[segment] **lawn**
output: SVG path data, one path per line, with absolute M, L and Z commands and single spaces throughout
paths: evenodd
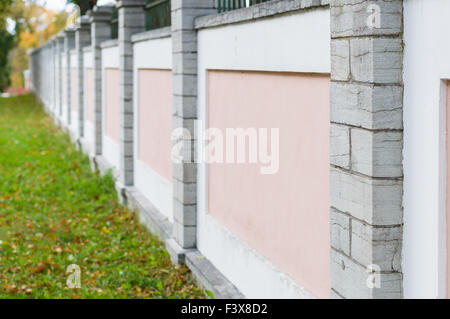
M 119 204 L 111 175 L 102 176 L 91 171 L 87 156 L 77 151 L 67 135 L 60 130 L 33 97 L 27 96 L 0 99 L 0 298 L 204 298 L 204 292 L 197 287 L 189 271 L 184 267 L 173 267 L 162 243 L 139 224 L 134 214 Z M 74 288 L 78 277 L 81 288 Z M 71 288 L 67 285 L 68 278 Z

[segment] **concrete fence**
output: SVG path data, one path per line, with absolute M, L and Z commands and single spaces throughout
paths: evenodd
M 215 0 L 171 0 L 172 26 L 145 31 L 145 1 L 122 0 L 117 3 L 119 20 L 118 39 L 110 39 L 111 7 L 97 7 L 80 19 L 79 26 L 65 30 L 30 55 L 31 87 L 58 124 L 67 131 L 100 171 L 113 170 L 120 199 L 138 211 L 142 222 L 165 242 L 174 263 L 186 263 L 201 283 L 218 297 L 315 298 L 366 298 L 445 297 L 447 293 L 446 163 L 446 129 L 447 81 L 450 77 L 449 44 L 440 42 L 449 26 L 445 16 L 450 14 L 450 5 L 444 0 L 435 0 L 433 5 L 423 0 L 362 1 L 344 0 L 276 0 L 220 13 Z M 256 161 L 221 162 L 214 151 L 215 161 L 202 161 L 213 141 L 215 146 L 226 144 L 229 130 L 244 131 L 245 158 L 251 158 L 252 128 L 256 128 L 256 146 L 270 144 L 266 154 L 259 152 Z M 417 31 L 420 19 L 439 24 L 442 35 L 430 36 L 427 30 Z M 431 47 L 441 51 L 439 60 L 430 66 L 432 75 L 414 61 L 429 65 L 425 57 Z M 427 102 L 418 92 L 422 83 L 427 91 Z M 403 103 L 410 107 L 403 115 Z M 419 166 L 422 159 L 427 168 Z

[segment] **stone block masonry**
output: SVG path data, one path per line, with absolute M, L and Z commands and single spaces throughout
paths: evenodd
M 90 26 L 89 22 L 88 17 L 84 16 L 80 18 L 80 26 L 76 29 L 75 38 L 77 55 L 78 67 L 78 119 L 76 119 L 78 122 L 79 132 L 79 136 L 82 137 L 84 136 L 84 115 L 85 111 L 84 106 L 84 81 L 85 71 L 83 53 L 83 48 L 90 45 L 91 39 Z
M 134 136 L 133 117 L 133 48 L 131 40 L 132 35 L 145 30 L 145 13 L 144 8 L 145 4 L 145 0 L 120 0 L 117 5 L 119 12 L 119 38 L 118 43 L 119 49 L 120 81 L 120 147 L 120 160 L 119 175 L 120 183 L 125 186 L 133 185 L 134 179 L 133 136 Z
M 216 12 L 216 0 L 172 0 L 172 26 L 173 94 L 174 107 L 173 112 L 173 129 L 183 128 L 189 132 L 189 136 L 180 136 L 180 139 L 185 139 L 191 142 L 186 144 L 195 149 L 195 139 L 193 130 L 194 122 L 197 117 L 197 32 L 195 28 L 195 18 Z M 174 163 L 173 190 L 173 206 L 174 212 L 173 239 L 168 246 L 172 259 L 176 262 L 183 262 L 185 250 L 196 248 L 196 235 L 197 229 L 196 225 L 197 201 L 196 194 L 197 188 L 196 177 L 197 167 L 192 157 L 195 152 L 191 150 L 191 152 L 181 152 L 185 154 L 190 154 L 181 159 L 180 163 Z
M 401 259 L 403 214 L 402 202 L 403 184 L 402 150 L 403 146 L 402 101 L 402 61 L 403 57 L 402 28 L 402 0 L 383 1 L 331 0 L 331 88 L 330 181 L 331 259 L 331 296 L 338 298 L 399 298 L 403 297 Z
M 66 113 L 67 111 L 67 118 L 66 120 L 69 125 L 71 124 L 71 100 L 72 102 L 71 95 L 71 71 L 70 73 L 71 67 L 71 61 L 70 54 L 71 50 L 75 48 L 75 29 L 66 29 L 64 32 L 65 35 L 64 40 L 64 51 L 66 62 L 66 74 L 62 75 L 66 77 L 66 101 L 67 105 L 65 107 L 67 108 Z

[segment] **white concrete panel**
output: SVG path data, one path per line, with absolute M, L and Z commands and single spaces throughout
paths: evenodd
M 450 79 L 450 41 L 448 41 L 448 30 L 450 30 L 450 0 L 405 0 L 404 5 L 404 39 L 405 45 L 404 60 L 404 224 L 403 262 L 404 286 L 404 297 L 409 298 L 428 298 L 445 297 L 446 282 L 445 213 L 445 126 L 443 122 L 445 115 L 444 101 L 442 95 L 442 79 Z
M 207 87 L 206 78 L 208 70 L 242 70 L 317 73 L 330 74 L 330 12 L 328 8 L 319 8 L 279 17 L 200 30 L 198 36 L 198 117 L 201 121 L 198 130 L 204 130 L 207 117 L 206 101 L 207 97 Z M 207 213 L 207 169 L 205 164 L 199 164 L 198 173 L 197 247 L 247 298 L 312 298 L 312 294 L 305 289 L 253 249 L 243 242 Z M 199 142 L 198 149 L 200 155 L 203 151 L 203 145 Z

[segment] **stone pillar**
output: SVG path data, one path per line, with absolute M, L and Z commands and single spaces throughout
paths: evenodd
M 174 263 L 183 263 L 186 249 L 196 248 L 196 216 L 197 204 L 196 199 L 197 185 L 196 181 L 195 146 L 194 124 L 197 117 L 197 32 L 194 27 L 196 17 L 217 13 L 216 5 L 214 0 L 172 0 L 172 47 L 173 69 L 173 97 L 174 103 L 173 130 L 182 128 L 189 133 L 179 137 L 179 140 L 185 140 L 184 146 L 188 148 L 182 151 L 182 157 L 178 163 L 173 163 L 173 213 L 174 217 L 173 230 L 173 239 L 169 240 L 167 247 Z
M 59 33 L 56 38 L 57 44 L 57 54 L 58 58 L 57 69 L 58 93 L 58 111 L 57 111 L 59 118 L 62 114 L 63 102 L 63 89 L 62 82 L 63 78 L 62 65 L 62 59 L 64 58 L 63 54 L 64 48 L 64 37 L 63 33 Z
M 120 153 L 119 182 L 124 186 L 129 186 L 134 184 L 134 177 L 133 140 L 134 136 L 133 109 L 133 46 L 131 40 L 132 35 L 139 32 L 145 31 L 145 13 L 144 8 L 146 0 L 122 0 L 117 3 L 119 19 L 119 32 L 118 41 L 120 65 Z
M 402 31 L 403 0 L 373 0 L 369 1 L 331 0 L 331 102 L 330 117 L 331 121 L 330 176 L 331 272 L 331 296 L 338 298 L 403 298 L 401 259 L 403 213 L 402 202 L 403 178 L 402 155 L 403 135 L 402 112 L 403 103 L 402 64 L 403 54 Z
M 89 20 L 87 16 L 81 16 L 80 19 L 80 23 L 78 28 L 76 29 L 75 38 L 77 54 L 78 68 L 78 113 L 79 133 L 79 137 L 84 137 L 84 70 L 85 72 L 84 63 L 84 59 L 83 48 L 90 45 L 91 40 L 90 35 L 90 25 Z
M 67 101 L 67 122 L 69 126 L 71 123 L 71 67 L 71 55 L 70 51 L 75 48 L 75 29 L 66 29 L 64 32 L 65 36 L 64 41 L 64 51 L 66 62 L 66 74 L 63 76 L 66 76 L 66 85 L 67 93 L 66 91 Z
M 94 79 L 93 84 L 94 114 L 94 141 L 95 155 L 102 155 L 102 76 L 102 57 L 100 44 L 110 38 L 110 20 L 111 18 L 112 6 L 98 6 L 89 12 L 91 27 L 91 40 L 93 64 L 93 75 Z
M 52 47 L 52 54 L 51 52 L 52 60 L 52 108 L 51 112 L 53 117 L 55 117 L 58 103 L 58 97 L 57 93 L 58 88 L 57 71 L 57 37 L 53 38 L 51 42 L 52 44 L 51 49 Z

